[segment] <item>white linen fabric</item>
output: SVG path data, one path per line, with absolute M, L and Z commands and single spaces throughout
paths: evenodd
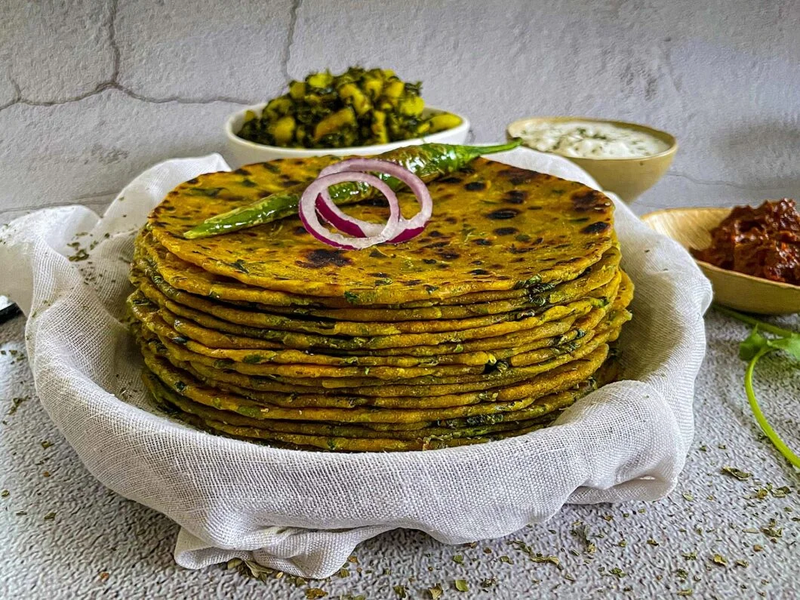
M 150 405 L 140 380 L 141 358 L 124 325 L 124 301 L 131 288 L 126 278 L 136 230 L 171 188 L 201 173 L 229 169 L 219 154 L 205 157 L 164 161 L 139 176 L 121 192 L 102 217 L 81 206 L 41 210 L 18 219 L 0 231 L 0 284 L 28 317 L 25 340 L 38 394 L 47 412 L 93 475 L 117 493 L 164 513 L 182 526 L 174 554 L 178 564 L 195 569 L 234 557 L 247 558 L 288 573 L 315 578 L 327 577 L 341 567 L 359 542 L 396 527 L 419 529 L 446 543 L 461 543 L 502 536 L 553 516 L 563 504 L 657 499 L 674 488 L 693 435 L 692 407 L 695 378 L 706 350 L 703 314 L 711 301 L 711 288 L 686 251 L 676 243 L 649 230 L 617 199 L 616 225 L 623 252 L 623 265 L 635 283 L 634 317 L 620 339 L 624 380 L 601 388 L 569 408 L 552 427 L 510 439 L 480 445 L 423 452 L 346 454 L 282 450 L 211 435 L 163 416 Z M 590 177 L 568 160 L 520 148 L 494 159 L 598 187 Z

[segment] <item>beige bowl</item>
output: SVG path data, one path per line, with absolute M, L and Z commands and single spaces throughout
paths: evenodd
M 248 164 L 286 158 L 304 158 L 327 155 L 344 156 L 352 155 L 367 156 L 375 155 L 400 147 L 428 142 L 455 144 L 463 144 L 466 140 L 471 125 L 463 115 L 458 115 L 462 120 L 461 124 L 453 128 L 435 133 L 424 137 L 377 145 L 340 148 L 318 149 L 289 148 L 259 144 L 239 137 L 235 134 L 241 129 L 247 111 L 252 111 L 260 115 L 266 103 L 257 104 L 238 111 L 229 117 L 225 125 L 225 132 L 227 143 L 226 159 L 233 168 Z M 426 107 L 423 112 L 423 117 L 446 111 L 433 107 Z
M 611 124 L 619 127 L 649 134 L 667 143 L 670 147 L 660 154 L 637 158 L 581 158 L 565 156 L 586 171 L 599 183 L 602 188 L 615 193 L 625 202 L 631 202 L 657 182 L 669 168 L 678 148 L 677 140 L 668 133 L 645 126 L 621 121 L 567 116 L 541 117 L 520 119 L 510 124 L 506 130 L 509 138 L 518 137 L 525 127 L 533 123 L 549 122 L 582 121 Z
M 695 261 L 712 283 L 715 302 L 740 311 L 774 315 L 800 312 L 800 286 L 776 282 L 720 268 L 702 261 Z M 656 211 L 643 216 L 642 220 L 651 228 L 674 239 L 687 249 L 694 248 L 702 249 L 708 247 L 711 241 L 710 231 L 720 223 L 730 213 L 731 209 L 725 208 L 686 208 Z

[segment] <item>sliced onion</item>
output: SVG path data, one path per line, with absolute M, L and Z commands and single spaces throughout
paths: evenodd
M 323 176 L 322 174 L 307 187 L 299 201 L 299 216 L 306 230 L 317 239 L 327 244 L 338 248 L 352 250 L 364 249 L 377 244 L 387 242 L 400 234 L 400 209 L 396 195 L 387 184 L 375 176 L 368 173 L 356 172 L 340 172 Z M 365 183 L 375 188 L 385 196 L 389 205 L 390 215 L 385 225 L 374 235 L 369 235 L 365 237 L 349 237 L 329 231 L 320 221 L 317 211 L 317 199 L 332 185 L 352 181 Z M 339 211 L 344 217 L 350 218 Z M 330 223 L 339 228 L 335 223 Z M 334 204 L 330 202 L 329 207 Z
M 332 201 L 326 202 L 325 197 L 329 197 L 327 190 L 316 197 L 316 209 L 320 216 L 326 221 L 342 232 L 357 237 L 366 237 L 379 234 L 383 227 L 378 224 L 371 223 L 354 218 L 342 212 Z
M 416 198 L 420 206 L 419 212 L 409 220 L 399 215 L 399 233 L 386 242 L 391 243 L 399 243 L 410 239 L 420 234 L 424 229 L 432 214 L 433 202 L 426 185 L 418 176 L 401 166 L 391 162 L 377 159 L 361 158 L 353 158 L 330 165 L 320 172 L 320 177 L 343 172 L 380 172 L 394 177 L 407 185 Z M 374 236 L 383 230 L 379 225 L 351 217 L 343 212 L 332 201 L 326 187 L 320 195 L 322 204 L 327 208 L 320 214 L 339 230 L 355 235 Z

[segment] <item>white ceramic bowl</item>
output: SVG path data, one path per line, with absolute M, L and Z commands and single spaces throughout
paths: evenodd
M 227 143 L 226 159 L 233 169 L 246 164 L 261 162 L 284 158 L 304 158 L 325 155 L 345 156 L 350 155 L 376 155 L 400 147 L 428 142 L 463 144 L 466 140 L 471 123 L 461 114 L 462 123 L 456 127 L 419 138 L 415 138 L 386 144 L 340 148 L 318 149 L 289 148 L 259 144 L 238 137 L 235 133 L 241 129 L 247 110 L 260 114 L 267 103 L 262 103 L 247 107 L 231 115 L 225 123 L 225 132 Z M 424 117 L 446 111 L 433 107 L 426 107 L 423 112 Z

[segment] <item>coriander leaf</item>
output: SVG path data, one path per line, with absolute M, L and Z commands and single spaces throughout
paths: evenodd
M 758 332 L 758 325 L 756 325 L 747 338 L 740 343 L 739 348 L 739 356 L 742 360 L 749 361 L 751 360 L 761 351 L 768 348 L 769 340 Z
M 800 335 L 794 335 L 790 337 L 771 339 L 767 341 L 767 345 L 771 348 L 783 351 L 795 358 L 795 359 L 800 360 Z

